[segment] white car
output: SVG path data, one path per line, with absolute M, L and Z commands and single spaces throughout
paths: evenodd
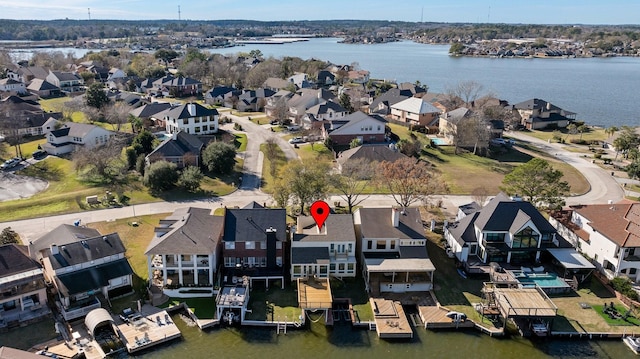
M 16 157 L 5 161 L 5 162 L 0 165 L 0 169 L 6 170 L 14 167 L 18 165 L 21 161 L 21 159 Z
M 304 141 L 302 137 L 295 137 L 289 140 L 290 145 L 291 144 L 294 144 L 303 143 Z

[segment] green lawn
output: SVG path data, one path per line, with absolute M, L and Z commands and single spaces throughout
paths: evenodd
M 300 145 L 295 151 L 300 157 L 303 162 L 312 163 L 324 162 L 329 163 L 333 162 L 334 157 L 332 151 L 327 148 L 324 144 L 320 143 L 314 143 L 312 144 L 308 144 Z
M 186 303 L 190 310 L 195 314 L 198 319 L 215 319 L 216 311 L 215 297 L 204 297 L 202 298 L 172 298 L 161 306 L 163 308 L 167 308 L 178 305 L 182 303 Z
M 349 298 L 358 317 L 362 322 L 373 321 L 374 319 L 373 311 L 369 302 L 369 297 L 365 289 L 364 279 L 360 277 L 354 278 L 344 278 L 343 280 L 333 279 L 331 281 L 332 298 Z
M 591 307 L 610 325 L 613 326 L 640 326 L 640 320 L 633 315 L 629 315 L 626 320 L 622 318 L 611 318 L 608 314 L 604 313 L 603 305 L 595 305 Z M 613 305 L 619 315 L 624 316 L 626 314 L 627 310 L 624 306 L 620 305 Z
M 276 148 L 276 156 L 273 158 L 268 158 L 266 151 L 266 144 L 260 144 L 260 150 L 264 155 L 263 167 L 262 172 L 262 190 L 267 193 L 272 193 L 271 187 L 274 181 L 274 177 L 271 175 L 270 170 L 272 163 L 275 167 L 275 173 L 277 174 L 278 169 L 286 163 L 286 159 L 284 154 L 278 145 Z
M 608 136 L 603 128 L 590 127 L 587 131 L 582 134 L 582 139 L 588 142 L 593 141 L 603 141 L 607 140 Z M 541 139 L 545 141 L 552 140 L 553 136 L 553 130 L 534 130 L 530 131 L 524 131 L 527 135 Z M 560 132 L 563 139 L 568 143 L 574 139 L 580 139 L 580 134 L 569 134 L 566 129 L 559 129 L 558 131 Z
M 301 309 L 298 306 L 297 293 L 292 285 L 285 286 L 285 289 L 280 289 L 280 283 L 276 281 L 270 284 L 269 290 L 265 290 L 265 288 L 259 284 L 254 286 L 250 294 L 250 300 L 248 306 L 253 312 L 246 314 L 246 319 L 250 320 L 285 321 L 297 321 L 301 313 Z
M 246 151 L 247 143 L 248 143 L 247 136 L 246 134 L 234 134 L 235 137 L 234 144 L 236 147 L 238 152 L 241 152 Z

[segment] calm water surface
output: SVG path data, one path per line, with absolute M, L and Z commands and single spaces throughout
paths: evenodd
M 379 340 L 374 332 L 359 329 L 353 330 L 348 326 L 344 325 L 330 329 L 321 324 L 313 324 L 309 330 L 290 331 L 285 335 L 276 335 L 275 329 L 247 328 L 240 330 L 232 328 L 215 329 L 203 332 L 196 328 L 186 326 L 177 316 L 173 316 L 183 335 L 183 339 L 150 351 L 136 357 L 169 359 L 184 358 L 274 358 L 281 357 L 293 359 L 301 358 L 322 359 L 337 358 L 364 359 L 417 358 L 452 358 L 503 359 L 519 357 L 523 359 L 550 358 L 631 358 L 636 357 L 619 341 L 552 341 L 546 340 L 534 342 L 521 338 L 501 339 L 492 338 L 477 331 L 455 332 L 431 332 L 419 327 L 416 331 L 418 337 L 409 342 L 405 341 L 391 342 L 384 340 Z

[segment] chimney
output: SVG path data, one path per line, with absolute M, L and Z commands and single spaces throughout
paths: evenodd
M 190 115 L 192 116 L 196 116 L 196 105 L 194 103 L 191 103 L 187 104 L 187 109 Z
M 59 250 L 57 245 L 54 243 L 50 245 L 51 254 L 54 255 L 55 255 L 59 254 Z
M 392 207 L 392 225 L 397 228 L 399 225 L 400 215 L 400 211 L 399 209 L 394 207 L 393 209 Z

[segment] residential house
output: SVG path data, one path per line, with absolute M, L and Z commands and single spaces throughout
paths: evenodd
M 249 90 L 245 90 L 238 96 L 238 100 L 236 104 L 236 108 L 238 111 L 247 112 L 263 111 L 265 106 L 267 102 L 267 99 L 276 93 L 275 91 L 269 89 L 261 88 L 263 89 Z
M 262 86 L 262 87 L 270 89 L 277 92 L 281 90 L 287 89 L 291 87 L 292 83 L 284 79 L 272 77 L 268 77 L 265 81 Z
M 71 94 L 75 94 L 84 91 L 84 82 L 82 78 L 78 75 L 74 73 L 70 72 L 50 71 L 45 80 L 50 83 L 59 88 L 64 93 Z
M 338 169 L 341 173 L 343 167 L 349 163 L 353 163 L 355 161 L 363 161 L 373 167 L 377 163 L 384 161 L 391 162 L 408 157 L 401 153 L 394 144 L 363 144 L 363 145 L 340 152 L 337 157 L 336 161 L 338 165 Z
M 370 116 L 359 111 L 346 116 L 338 121 L 344 121 L 344 124 L 337 128 L 332 130 L 329 125 L 324 127 L 323 137 L 331 139 L 334 144 L 339 145 L 349 145 L 352 140 L 357 139 L 362 143 L 381 143 L 386 141 L 386 121 L 382 118 L 378 116 Z
M 356 257 L 356 239 L 352 214 L 335 214 L 331 213 L 327 218 L 322 228 L 318 228 L 314 218 L 307 216 L 298 216 L 291 243 L 291 279 L 315 276 L 322 278 L 337 277 L 355 277 L 357 264 Z
M 358 208 L 354 214 L 354 221 L 359 238 L 359 249 L 366 290 L 374 296 L 382 295 L 386 293 L 425 292 L 433 289 L 433 276 L 435 268 L 428 256 L 426 248 L 426 240 L 419 210 L 418 208 Z
M 218 110 L 207 108 L 197 103 L 188 103 L 168 109 L 161 115 L 165 123 L 166 131 L 172 134 L 181 131 L 195 135 L 210 135 L 218 132 L 219 120 Z
M 210 90 L 205 93 L 204 96 L 205 103 L 211 105 L 220 105 L 224 104 L 225 96 L 226 94 L 236 90 L 235 88 L 224 86 L 217 86 Z
M 7 77 L 12 79 L 26 84 L 35 79 L 40 79 L 44 80 L 49 74 L 49 70 L 39 66 L 19 66 L 13 69 L 8 69 L 7 73 Z
M 347 77 L 349 81 L 350 82 L 360 84 L 364 84 L 368 82 L 370 78 L 370 72 L 366 70 L 350 70 L 352 71 L 348 71 L 348 73 Z
M 19 326 L 49 315 L 50 311 L 47 305 L 47 295 L 42 266 L 35 260 L 29 256 L 28 247 L 16 244 L 0 245 L 0 328 Z
M 222 251 L 224 260 L 225 274 L 228 278 L 224 282 L 247 275 L 252 278 L 273 279 L 283 279 L 285 264 L 285 245 L 287 241 L 286 209 L 271 209 L 253 205 L 238 209 L 225 209 L 224 242 Z
M 89 124 L 70 122 L 66 122 L 59 128 L 51 131 L 46 135 L 47 142 L 41 147 L 50 154 L 55 155 L 61 155 L 71 153 L 81 146 L 87 148 L 94 148 L 106 144 L 114 133 L 101 127 Z
M 549 220 L 562 236 L 568 240 L 577 250 L 587 256 L 597 268 L 610 279 L 620 276 L 626 276 L 636 283 L 640 282 L 640 203 L 626 200 L 617 203 L 603 204 L 581 205 L 572 206 L 567 210 L 560 211 L 554 214 Z
M 287 119 L 289 110 L 288 102 L 295 94 L 291 92 L 286 90 L 280 90 L 274 94 L 266 99 L 266 103 L 264 107 L 265 114 L 271 118 L 282 120 Z
M 335 102 L 331 101 L 327 101 L 313 106 L 308 109 L 302 119 L 302 123 L 305 128 L 309 128 L 313 127 L 313 124 L 318 122 L 335 120 L 343 118 L 348 114 L 348 111 L 339 104 Z
M 218 268 L 221 263 L 221 244 L 224 220 L 223 216 L 214 216 L 211 209 L 189 207 L 175 210 L 173 214 L 161 220 L 155 229 L 155 233 L 145 252 L 147 260 L 150 285 L 162 289 L 166 295 L 171 297 L 212 296 Z M 179 289 L 183 287 L 197 287 L 202 289 L 199 293 L 189 293 Z M 209 289 L 211 291 L 204 294 L 203 289 Z
M 10 92 L 22 94 L 27 93 L 26 88 L 24 83 L 14 80 L 10 78 L 3 78 L 5 79 L 0 79 L 0 92 Z
M 315 90 L 311 89 L 300 89 L 291 97 L 287 103 L 289 107 L 289 119 L 294 123 L 301 124 L 301 119 L 305 114 L 308 109 L 315 105 L 329 101 L 335 101 L 335 95 L 329 91 L 322 89 Z
M 152 92 L 166 96 L 184 97 L 195 96 L 202 93 L 202 83 L 197 80 L 180 76 L 176 77 L 168 74 L 167 76 L 154 80 L 148 92 Z
M 49 82 L 43 79 L 33 79 L 26 89 L 27 91 L 42 98 L 57 97 L 61 95 L 61 89 Z
M 107 82 L 108 81 L 115 81 L 113 80 L 127 78 L 127 75 L 125 71 L 121 69 L 117 68 L 111 68 L 108 72 Z
M 557 232 L 533 205 L 517 197 L 509 198 L 505 193 L 500 193 L 492 199 L 482 208 L 465 216 L 456 222 L 452 223 L 445 227 L 445 238 L 447 242 L 458 261 L 462 263 L 469 272 L 473 272 L 472 266 L 476 265 L 487 264 L 491 262 L 512 264 L 517 265 L 538 263 L 542 252 L 547 248 L 560 247 L 559 237 Z
M 201 153 L 204 147 L 204 143 L 195 136 L 182 131 L 173 134 L 170 139 L 169 138 L 160 143 L 154 150 L 145 157 L 145 161 L 147 165 L 151 164 L 158 161 L 165 161 L 176 164 L 179 170 L 188 166 L 192 166 L 199 167 L 201 163 Z
M 320 70 L 317 75 L 316 78 L 316 85 L 319 87 L 328 87 L 332 86 L 337 83 L 336 82 L 336 78 L 334 74 L 327 70 Z
M 118 234 L 114 233 L 103 235 L 94 229 L 62 224 L 47 234 L 30 244 L 31 257 L 35 256 L 43 264 L 45 279 L 52 283 L 56 293 L 56 304 L 65 320 L 71 320 L 85 316 L 88 312 L 101 306 L 99 296 L 108 299 L 132 293 L 132 278 L 133 272 L 125 255 L 125 248 Z
M 451 94 L 433 93 L 429 92 L 422 95 L 422 100 L 429 103 L 434 107 L 440 110 L 441 113 L 451 111 L 461 106 L 459 104 L 465 104 L 463 100 L 456 96 Z
M 416 84 L 408 82 L 405 82 L 398 84 L 398 89 L 402 91 L 405 90 L 410 92 L 412 97 L 422 98 L 427 92 L 426 88 L 421 86 L 418 84 Z
M 369 113 L 375 113 L 383 115 L 389 115 L 391 112 L 391 106 L 397 103 L 407 99 L 413 95 L 407 90 L 401 90 L 396 88 L 392 88 L 387 91 L 374 99 L 369 107 Z
M 428 127 L 433 126 L 437 126 L 441 111 L 427 102 L 419 98 L 412 97 L 399 102 L 391 106 L 391 118 L 393 120 L 411 125 L 416 125 Z
M 529 100 L 522 102 L 513 105 L 513 110 L 517 112 L 521 119 L 521 125 L 531 130 L 548 128 L 565 128 L 576 119 L 576 113 L 564 110 L 542 99 L 533 98 Z
M 135 117 L 142 119 L 144 128 L 155 127 L 164 129 L 166 126 L 160 114 L 172 107 L 170 103 L 164 102 L 155 102 L 143 105 L 130 111 L 129 114 Z
M 305 73 L 297 73 L 285 79 L 289 82 L 289 83 L 295 85 L 295 89 L 311 88 L 312 86 L 311 82 L 310 82 L 307 74 Z
M 10 96 L 0 101 L 0 121 L 4 123 L 4 128 L 0 129 L 0 134 L 6 137 L 11 135 L 18 136 L 35 136 L 44 134 L 46 131 L 45 123 L 50 119 L 62 119 L 62 113 L 44 112 L 38 102 L 31 100 L 26 97 Z
M 439 118 L 439 136 L 441 136 L 449 143 L 453 144 L 457 142 L 457 145 L 461 147 L 465 147 L 467 143 L 462 143 L 463 137 L 458 135 L 458 131 L 463 129 L 465 121 L 471 119 L 473 116 L 473 112 L 465 107 L 461 107 L 445 113 Z M 472 142 L 470 146 L 474 146 Z

